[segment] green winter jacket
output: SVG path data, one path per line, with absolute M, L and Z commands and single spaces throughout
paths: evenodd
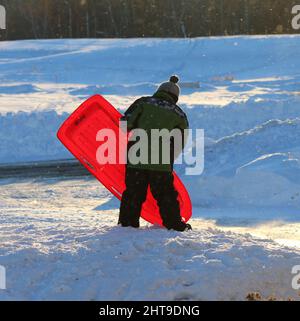
M 148 159 L 147 164 L 140 163 L 132 164 L 129 159 L 127 166 L 133 168 L 160 171 L 173 171 L 174 155 L 174 139 L 169 140 L 168 146 L 165 146 L 166 142 L 156 136 L 151 135 L 151 129 L 155 129 L 159 130 L 166 129 L 170 131 L 176 128 L 182 132 L 189 127 L 187 118 L 184 112 L 176 104 L 172 96 L 165 92 L 160 91 L 155 93 L 152 97 L 143 97 L 134 102 L 125 113 L 123 120 L 127 120 L 128 130 L 137 129 L 142 129 L 146 131 L 148 135 L 148 152 L 146 156 Z M 170 149 L 170 160 L 167 164 L 162 158 L 162 152 L 168 153 Z M 151 139 L 159 148 L 159 157 L 156 149 L 151 148 Z M 138 139 L 137 142 L 129 142 L 128 147 L 129 153 L 132 146 L 138 143 Z M 182 148 L 184 147 L 187 137 L 183 135 Z M 175 159 L 182 150 L 175 152 Z M 151 161 L 153 156 L 157 159 L 155 162 Z M 141 148 L 139 152 L 143 152 Z M 139 156 L 142 153 L 138 153 Z

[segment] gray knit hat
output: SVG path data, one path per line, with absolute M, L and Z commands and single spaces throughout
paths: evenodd
M 179 81 L 179 77 L 175 75 L 174 75 L 172 76 L 171 76 L 169 81 L 164 83 L 162 83 L 158 89 L 158 91 L 163 91 L 173 95 L 174 96 L 178 99 L 180 94 L 180 88 L 177 84 Z

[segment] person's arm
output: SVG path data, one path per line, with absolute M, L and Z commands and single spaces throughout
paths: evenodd
M 187 131 L 185 130 L 189 129 L 189 123 L 187 117 L 185 117 L 187 116 L 183 117 L 181 122 L 180 123 L 178 127 L 181 131 L 182 137 L 182 151 L 185 147 L 188 139 Z M 185 134 L 186 132 L 186 136 Z
M 172 162 L 174 162 L 182 152 L 187 142 L 188 136 L 189 135 L 183 135 L 185 134 L 185 130 L 189 128 L 189 126 L 187 118 L 185 116 L 181 118 L 179 124 L 175 127 L 180 130 L 181 134 L 182 142 L 181 140 L 181 145 L 175 146 L 174 143 L 174 139 L 173 142 L 173 146 L 172 150 L 174 150 L 171 152 Z
M 125 115 L 120 119 L 123 121 L 127 121 L 127 126 L 128 130 L 131 130 L 136 127 L 135 126 L 137 120 L 142 111 L 142 108 L 141 99 L 138 99 L 129 107 L 125 113 Z

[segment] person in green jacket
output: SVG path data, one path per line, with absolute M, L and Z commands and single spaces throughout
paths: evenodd
M 176 129 L 180 131 L 182 140 L 180 153 L 184 147 L 186 139 L 184 132 L 189 126 L 186 115 L 176 103 L 179 99 L 180 91 L 178 84 L 179 78 L 176 76 L 172 76 L 169 81 L 161 84 L 157 91 L 153 96 L 140 98 L 133 103 L 125 113 L 125 116 L 121 119 L 127 121 L 127 126 L 129 131 L 138 129 L 142 129 L 147 133 L 148 141 L 146 162 L 131 162 L 130 155 L 131 148 L 137 142 L 129 142 L 128 147 L 128 159 L 126 169 L 126 188 L 122 196 L 119 219 L 119 224 L 124 227 L 133 227 L 138 228 L 142 206 L 146 198 L 149 185 L 152 193 L 158 204 L 163 224 L 167 229 L 171 229 L 179 231 L 184 231 L 192 229 L 190 225 L 182 221 L 180 213 L 180 207 L 177 199 L 178 193 L 174 187 L 173 174 L 172 175 L 174 160 L 179 152 L 174 149 L 174 139 L 169 139 L 167 147 L 165 140 L 153 135 L 153 130 L 167 130 L 170 132 Z M 165 151 L 170 152 L 169 159 L 166 163 L 162 156 Z M 158 147 L 157 151 L 153 149 L 153 139 Z M 154 157 L 157 161 L 153 162 Z

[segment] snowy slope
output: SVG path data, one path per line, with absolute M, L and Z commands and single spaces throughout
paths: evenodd
M 296 36 L 276 36 L 270 37 L 259 36 L 255 37 L 233 37 L 186 39 L 155 39 L 85 40 L 49 40 L 33 41 L 1 42 L 1 54 L 0 58 L 1 66 L 1 78 L 2 82 L 19 81 L 33 83 L 49 82 L 54 83 L 70 83 L 100 85 L 111 85 L 144 83 L 146 82 L 155 83 L 167 77 L 173 72 L 179 72 L 182 78 L 191 81 L 196 79 L 203 80 L 230 74 L 241 77 L 259 78 L 258 74 L 262 74 L 264 78 L 278 76 L 285 76 L 293 74 L 299 63 L 297 52 L 300 44 L 300 38 Z M 13 72 L 14 68 L 18 70 L 17 74 Z

